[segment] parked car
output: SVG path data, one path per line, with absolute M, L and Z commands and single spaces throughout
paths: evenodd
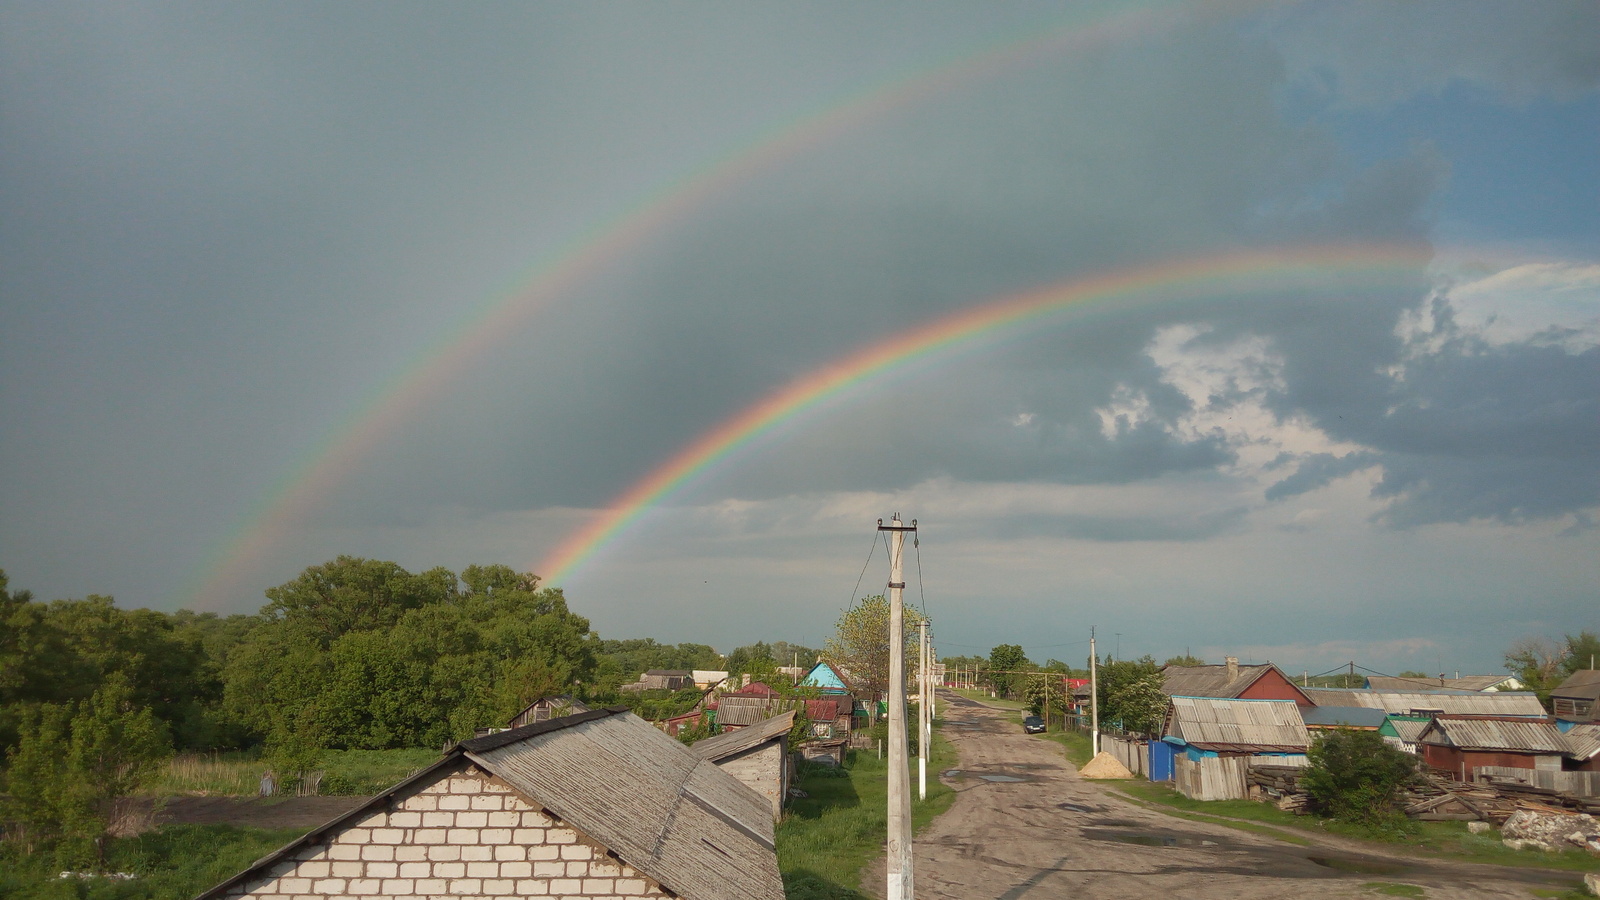
M 1046 731 L 1046 724 L 1043 719 L 1037 716 L 1028 716 L 1023 721 L 1024 731 L 1029 734 L 1042 733 Z

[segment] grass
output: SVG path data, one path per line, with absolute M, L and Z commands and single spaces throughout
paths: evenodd
M 107 854 L 107 871 L 138 876 L 128 880 L 97 877 L 60 879 L 61 868 L 51 853 L 24 855 L 14 846 L 0 850 L 0 896 L 13 900 L 187 900 L 238 872 L 257 859 L 300 836 L 302 829 L 280 830 L 245 828 L 223 825 L 172 825 L 137 837 L 111 840 Z
M 810 796 L 791 800 L 784 820 L 778 825 L 776 837 L 778 860 L 789 900 L 866 900 L 858 888 L 863 867 L 883 853 L 887 832 L 887 762 L 869 751 L 851 751 L 845 767 L 839 771 L 809 766 L 797 785 Z M 912 761 L 913 833 L 918 832 L 950 806 L 956 794 L 938 780 L 936 773 L 956 765 L 955 748 L 935 732 L 926 800 L 916 799 L 916 762 Z
M 260 778 L 267 767 L 257 752 L 250 751 L 186 753 L 174 757 L 163 776 L 148 790 L 158 796 L 193 795 L 252 796 L 258 795 Z M 439 758 L 439 751 L 430 749 L 398 749 L 394 750 L 329 750 L 322 756 L 321 769 L 325 772 L 320 793 L 325 795 L 363 796 L 378 793 Z
M 1042 736 L 1046 739 L 1060 744 L 1064 747 L 1066 759 L 1074 766 L 1080 768 L 1092 759 L 1092 740 L 1090 736 L 1073 730 L 1051 732 Z
M 1294 815 L 1267 803 L 1246 800 L 1200 801 L 1189 799 L 1165 784 L 1138 780 L 1115 781 L 1113 789 L 1126 796 L 1176 816 L 1269 835 L 1293 843 L 1305 842 L 1304 834 L 1325 834 L 1383 843 L 1419 856 L 1515 867 L 1529 867 L 1581 872 L 1600 871 L 1600 860 L 1580 851 L 1553 853 L 1530 850 L 1515 850 L 1505 847 L 1497 833 L 1471 834 L 1463 822 L 1411 822 L 1405 833 L 1387 832 L 1379 833 L 1357 826 Z

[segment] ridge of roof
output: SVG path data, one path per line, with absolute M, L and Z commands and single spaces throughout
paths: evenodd
M 531 737 L 629 711 L 628 707 L 619 705 L 551 719 L 488 735 L 484 737 L 464 740 L 453 746 L 450 751 L 480 752 L 493 749 Z
M 790 710 L 771 717 L 758 724 L 744 727 L 737 730 L 705 738 L 690 746 L 690 750 L 704 759 L 714 762 L 764 743 L 788 732 L 793 726 L 796 711 Z

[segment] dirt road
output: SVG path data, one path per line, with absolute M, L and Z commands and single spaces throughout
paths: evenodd
M 917 900 L 1045 900 L 1049 898 L 1215 900 L 1377 897 L 1368 883 L 1410 884 L 1425 888 L 1427 898 L 1533 898 L 1535 889 L 1569 888 L 1582 877 L 1569 873 L 1425 861 L 1373 852 L 1369 845 L 1326 839 L 1309 848 L 1218 825 L 1184 820 L 1142 807 L 1113 793 L 1106 785 L 1080 779 L 1056 743 L 1023 734 L 1009 712 L 943 693 L 945 734 L 960 751 L 960 768 L 940 777 L 959 793 L 951 809 L 915 838 L 914 872 Z M 884 896 L 885 867 L 881 858 L 868 872 L 863 886 L 876 896 Z

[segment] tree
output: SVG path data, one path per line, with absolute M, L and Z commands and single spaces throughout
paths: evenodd
M 1565 646 L 1547 638 L 1539 637 L 1528 637 L 1517 641 L 1505 654 L 1505 667 L 1517 677 L 1527 689 L 1535 692 L 1548 710 L 1550 691 L 1563 680 L 1564 664 L 1567 657 Z
M 1417 780 L 1417 758 L 1388 745 L 1379 734 L 1342 728 L 1321 734 L 1306 751 L 1309 762 L 1301 781 L 1316 811 L 1339 820 L 1372 826 L 1391 825 L 1404 820 L 1396 808 L 1401 792 Z
M 1561 668 L 1565 675 L 1569 676 L 1577 671 L 1595 668 L 1600 662 L 1600 635 L 1585 629 L 1576 635 L 1565 634 L 1565 653 Z
M 844 612 L 836 622 L 835 633 L 827 643 L 823 654 L 848 669 L 860 686 L 878 694 L 888 691 L 890 654 L 889 633 L 890 603 L 883 595 L 865 597 L 854 607 Z M 906 649 L 907 673 L 912 671 L 917 651 L 915 626 L 923 619 L 917 609 L 906 607 L 903 616 L 903 642 Z
M 1025 683 L 1025 676 L 1018 673 L 1025 669 L 1030 669 L 1033 665 L 1027 658 L 1021 646 L 1013 644 L 1004 644 L 992 648 L 989 658 L 990 674 L 990 682 L 1000 696 L 1009 696 L 1015 687 Z
M 1190 667 L 1207 665 L 1203 659 L 1191 655 L 1186 652 L 1185 654 L 1168 658 L 1163 665 L 1170 666 L 1179 666 Z
M 105 833 L 126 815 L 125 802 L 150 780 L 172 755 L 165 728 L 148 707 L 134 705 L 132 685 L 120 672 L 112 677 L 86 701 L 73 705 L 41 704 L 24 720 L 19 742 L 9 755 L 5 784 L 9 798 L 4 812 L 23 825 L 24 841 L 32 847 L 56 843 L 59 860 L 65 865 L 77 865 L 92 859 L 103 864 Z
M 1024 694 L 1029 704 L 1031 712 L 1044 718 L 1047 724 L 1055 711 L 1065 710 L 1068 699 L 1063 679 L 1060 674 L 1042 672 L 1027 677 Z
M 1125 730 L 1147 733 L 1158 728 L 1165 711 L 1166 699 L 1162 689 L 1162 680 L 1153 657 L 1147 655 L 1135 660 L 1108 661 L 1100 665 L 1097 675 L 1098 699 L 1101 723 L 1115 725 Z

